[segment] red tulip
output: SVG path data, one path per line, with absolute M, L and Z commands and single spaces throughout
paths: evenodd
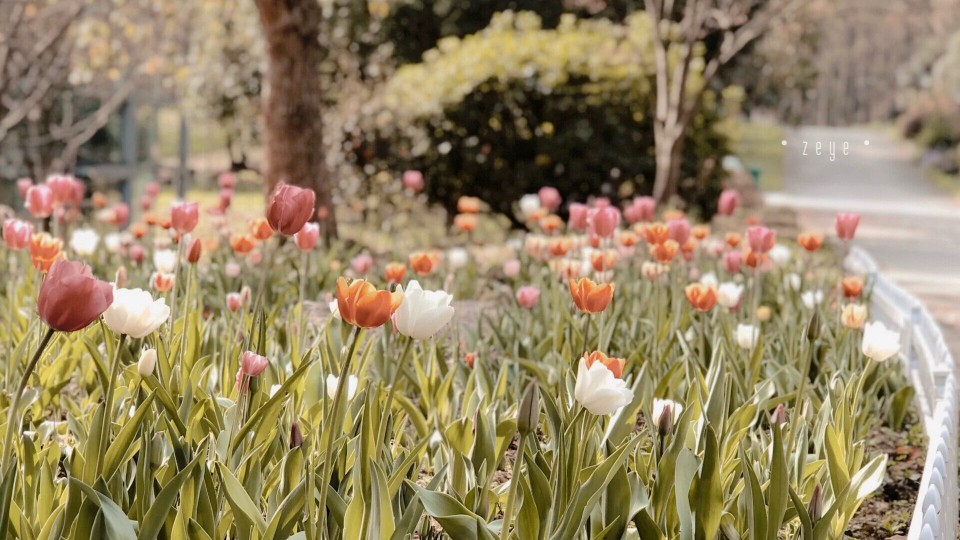
M 853 239 L 861 217 L 860 214 L 854 213 L 838 213 L 835 220 L 835 224 L 837 235 L 841 240 L 849 241 Z
M 316 198 L 313 190 L 281 183 L 274 190 L 269 200 L 266 217 L 269 223 L 274 230 L 288 236 L 292 235 L 299 231 L 308 220 L 313 216 Z
M 202 254 L 203 247 L 202 246 L 202 240 L 199 238 L 193 238 L 189 244 L 187 248 L 186 256 L 188 263 L 194 264 L 198 262 Z
M 42 284 L 38 298 L 37 305 L 40 318 L 52 329 L 65 332 L 72 332 L 84 328 L 97 319 L 113 302 L 113 289 L 111 284 L 94 278 L 90 268 L 82 263 L 61 259 L 54 262 Z
M 722 215 L 732 215 L 736 210 L 740 203 L 740 198 L 739 194 L 736 190 L 728 188 L 723 190 L 720 195 L 718 202 L 718 213 Z
M 319 225 L 316 223 L 309 223 L 304 224 L 303 228 L 294 235 L 294 241 L 296 245 L 300 250 L 305 252 L 310 251 L 317 245 L 319 238 Z
M 54 194 L 50 187 L 42 184 L 31 186 L 26 192 L 24 207 L 34 218 L 47 218 L 53 213 Z
M 28 222 L 17 219 L 8 219 L 3 222 L 2 232 L 3 230 L 3 238 L 6 244 L 10 249 L 19 250 L 26 248 L 30 243 L 31 238 L 33 234 L 33 226 Z
M 181 201 L 173 204 L 171 208 L 171 224 L 175 231 L 182 234 L 190 233 L 194 230 L 198 222 L 199 216 L 199 207 L 198 203 Z

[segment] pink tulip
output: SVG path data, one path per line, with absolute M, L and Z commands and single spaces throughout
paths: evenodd
M 545 186 L 539 189 L 538 194 L 541 206 L 554 213 L 558 209 L 559 209 L 562 202 L 562 197 L 559 191 L 555 187 L 549 186 Z
M 751 250 L 758 253 L 765 253 L 773 247 L 776 241 L 776 232 L 765 227 L 761 226 L 752 226 L 747 229 L 747 239 Z
M 129 206 L 126 204 L 121 202 L 114 206 L 111 213 L 111 223 L 118 226 L 122 226 L 129 220 L 130 212 Z
M 181 234 L 191 233 L 198 224 L 199 216 L 199 205 L 195 202 L 178 201 L 171 206 L 171 225 L 174 230 Z
M 129 255 L 132 261 L 137 264 L 141 264 L 143 261 L 145 256 L 145 252 L 144 247 L 138 244 L 135 244 L 129 247 Z
M 231 292 L 226 294 L 226 305 L 229 310 L 233 312 L 237 312 L 242 306 L 242 300 L 240 294 L 235 292 Z
M 233 278 L 238 277 L 242 271 L 241 267 L 237 262 L 232 261 L 227 263 L 226 263 L 224 271 L 227 276 Z
M 611 200 L 607 197 L 598 197 L 593 200 L 593 208 L 602 208 L 611 206 Z
M 55 203 L 60 204 L 65 204 L 71 201 L 75 198 L 75 189 L 72 177 L 61 175 L 51 175 L 46 179 L 45 184 L 52 192 Z
M 731 274 L 739 272 L 742 264 L 742 256 L 740 252 L 741 251 L 733 250 L 724 254 L 723 261 L 724 269 Z
M 41 184 L 32 186 L 27 190 L 25 200 L 24 206 L 33 217 L 37 218 L 47 218 L 53 213 L 54 196 L 53 191 L 46 185 Z
M 516 298 L 519 305 L 524 308 L 531 309 L 535 306 L 541 293 L 540 289 L 534 286 L 528 286 L 519 287 L 516 293 Z
M 145 194 L 140 197 L 140 208 L 144 211 L 149 211 L 152 207 L 154 203 L 154 198 L 148 194 Z
M 296 245 L 300 250 L 305 252 L 310 251 L 317 245 L 319 238 L 319 225 L 314 222 L 307 222 L 300 231 L 294 234 L 294 241 Z
M 402 182 L 405 188 L 415 192 L 419 192 L 423 190 L 424 186 L 424 177 L 420 170 L 406 170 L 402 176 Z
M 689 221 L 685 218 L 678 218 L 676 219 L 672 219 L 667 222 L 668 233 L 670 238 L 676 241 L 679 245 L 683 246 L 686 243 L 690 236 L 691 228 Z
M 624 213 L 625 217 L 630 224 L 641 222 L 650 222 L 655 218 L 656 202 L 652 197 L 647 196 L 635 197 L 631 204 L 625 209 Z
M 861 216 L 857 213 L 837 213 L 835 221 L 835 225 L 837 236 L 842 240 L 848 241 L 854 238 Z
M 354 271 L 358 274 L 365 274 L 369 272 L 373 264 L 372 258 L 369 254 L 361 253 L 351 259 L 350 264 Z
M 3 238 L 6 244 L 10 249 L 17 250 L 23 249 L 29 245 L 33 234 L 33 226 L 28 222 L 17 219 L 8 219 L 3 222 L 2 232 L 3 230 Z
M 718 205 L 718 212 L 719 214 L 728 216 L 734 214 L 740 203 L 740 198 L 739 194 L 736 190 L 728 188 L 723 190 L 719 196 Z
M 219 209 L 225 210 L 231 206 L 234 193 L 233 189 L 224 189 L 219 190 Z
M 219 175 L 217 180 L 218 186 L 221 190 L 225 189 L 234 190 L 236 183 L 236 175 L 231 172 L 224 172 Z
M 620 222 L 620 213 L 618 209 L 612 206 L 602 206 L 602 207 L 591 209 L 588 214 L 588 224 L 591 232 L 602 238 L 612 238 Z
M 520 274 L 521 268 L 521 262 L 517 259 L 511 259 L 504 262 L 503 267 L 503 271 L 505 276 L 509 278 L 515 277 Z
M 19 195 L 21 199 L 25 199 L 27 191 L 33 184 L 32 179 L 28 178 L 21 178 L 17 180 L 17 187 Z
M 268 360 L 263 356 L 261 356 L 251 351 L 245 351 L 241 358 L 241 364 L 236 377 L 237 390 L 242 393 L 246 391 L 248 387 L 249 379 L 259 376 L 264 372 L 268 364 Z
M 152 198 L 154 198 L 159 194 L 161 190 L 161 186 L 159 182 L 155 181 L 151 181 L 146 184 L 145 189 L 145 193 Z
M 569 214 L 568 227 L 575 231 L 583 231 L 587 229 L 587 225 L 589 209 L 587 205 L 580 203 L 571 203 L 569 206 Z

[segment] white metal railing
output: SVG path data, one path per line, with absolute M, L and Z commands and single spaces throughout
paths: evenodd
M 872 319 L 883 321 L 887 326 L 900 330 L 902 347 L 900 355 L 902 363 L 916 390 L 916 400 L 923 418 L 928 444 L 917 500 L 908 535 L 908 540 L 929 540 L 956 539 L 958 519 L 958 473 L 957 452 L 958 430 L 957 385 L 958 375 L 954 361 L 938 326 L 922 303 L 915 297 L 879 273 L 877 265 L 867 252 L 854 246 L 846 259 L 846 267 L 850 270 L 865 275 L 872 286 L 870 313 Z

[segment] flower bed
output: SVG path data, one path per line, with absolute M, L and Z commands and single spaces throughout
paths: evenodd
M 886 283 L 867 269 L 846 274 L 818 233 L 778 242 L 775 231 L 723 217 L 710 226 L 640 198 L 621 211 L 599 198 L 589 206 L 570 204 L 568 222 L 556 215 L 561 195 L 551 190 L 524 197 L 517 208 L 532 231 L 512 242 L 505 261 L 483 260 L 476 244 L 439 251 L 373 254 L 318 243 L 311 193 L 285 186 L 273 195 L 264 218 L 238 224 L 222 206 L 209 218 L 216 235 L 198 235 L 199 208 L 185 202 L 116 233 L 123 207 L 104 207 L 95 222 L 80 219 L 70 181 L 56 179 L 25 193 L 31 214 L 60 216 L 52 233 L 33 234 L 27 221 L 5 223 L 3 269 L 13 278 L 2 296 L 7 424 L 0 459 L 0 508 L 6 533 L 17 537 L 382 538 L 840 538 L 860 506 L 883 482 L 887 456 L 868 445 L 870 430 L 881 424 L 900 429 L 926 374 L 911 368 L 909 382 L 892 359 L 902 350 L 911 358 L 920 341 L 878 322 L 890 313 L 865 303 L 890 301 Z M 482 203 L 466 199 L 453 226 L 469 232 Z M 924 474 L 926 486 L 948 485 L 934 454 Z M 855 234 L 855 217 L 839 216 L 837 234 L 847 244 Z M 724 215 L 738 214 L 736 194 L 726 191 L 718 204 Z M 949 497 L 921 504 L 946 516 L 957 507 Z M 935 404 L 932 425 L 942 426 L 949 407 Z M 956 457 L 944 434 L 942 462 Z M 305 308 L 327 293 L 326 310 Z M 115 276 L 113 287 L 93 276 Z

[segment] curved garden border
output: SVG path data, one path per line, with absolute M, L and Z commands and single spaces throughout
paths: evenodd
M 908 540 L 929 540 L 956 539 L 958 516 L 958 479 L 957 446 L 958 437 L 957 368 L 939 328 L 923 304 L 915 297 L 879 273 L 876 263 L 867 252 L 857 247 L 852 247 L 845 264 L 849 270 L 866 275 L 873 288 L 871 304 L 871 317 L 901 332 L 901 356 L 905 370 L 916 390 L 916 401 L 922 415 L 928 444 L 917 501 L 908 533 Z

